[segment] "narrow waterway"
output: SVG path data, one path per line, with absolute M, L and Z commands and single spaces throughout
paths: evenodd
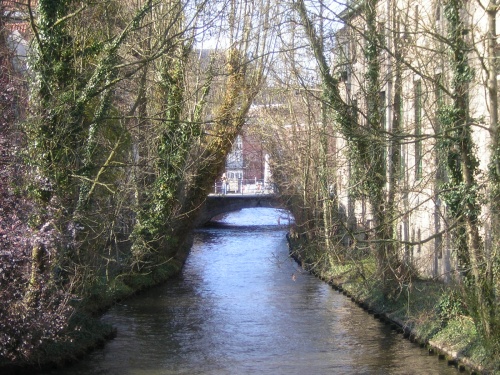
M 276 225 L 286 223 L 286 212 L 268 209 L 250 209 L 230 214 L 223 218 L 221 225 L 197 231 L 193 248 L 181 276 L 166 284 L 114 307 L 102 318 L 118 328 L 118 336 L 104 347 L 73 367 L 52 374 L 133 375 L 200 374 L 298 374 L 457 374 L 456 370 L 403 338 L 366 313 L 345 297 L 314 277 L 301 271 L 289 257 L 285 237 L 286 227 Z

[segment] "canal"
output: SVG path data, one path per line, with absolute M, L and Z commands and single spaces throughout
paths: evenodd
M 149 291 L 112 308 L 102 319 L 118 328 L 118 335 L 102 349 L 92 353 L 81 362 L 67 369 L 54 371 L 49 374 L 135 375 L 198 374 L 287 374 L 457 374 L 456 370 L 394 332 L 323 282 L 304 272 L 289 258 L 285 237 L 286 227 L 277 225 L 287 223 L 286 212 L 269 209 L 246 209 L 224 216 L 218 225 L 196 231 L 193 247 L 182 274 L 167 284 Z

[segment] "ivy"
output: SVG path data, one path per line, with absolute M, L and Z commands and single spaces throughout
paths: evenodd
M 179 188 L 185 178 L 184 169 L 193 137 L 199 135 L 200 131 L 196 129 L 199 125 L 188 122 L 182 120 L 184 97 L 184 90 L 185 62 L 190 51 L 190 45 L 182 45 L 179 49 L 174 61 L 163 61 L 159 85 L 165 118 L 160 127 L 160 131 L 156 153 L 155 178 L 150 187 L 149 197 L 138 213 L 138 224 L 134 229 L 132 237 L 134 243 L 133 250 L 139 257 L 146 258 L 148 253 L 149 243 L 156 243 L 155 248 L 165 248 L 173 241 L 173 237 L 168 233 L 168 228 L 171 227 L 177 208 L 177 201 Z
M 462 2 L 455 0 L 450 0 L 445 3 L 444 12 L 448 22 L 448 31 L 450 54 L 452 97 L 452 101 L 448 106 L 441 102 L 438 111 L 438 120 L 442 127 L 442 135 L 438 140 L 438 151 L 445 161 L 449 180 L 443 187 L 444 192 L 442 196 L 456 218 L 463 216 L 476 219 L 481 209 L 478 203 L 480 194 L 476 181 L 464 180 L 464 171 L 468 171 L 473 177 L 477 175 L 479 163 L 475 155 L 475 147 L 473 143 L 469 119 L 467 111 L 468 101 L 467 95 L 468 85 L 474 77 L 474 69 L 469 65 L 467 53 L 469 49 L 464 38 L 464 26 L 460 16 Z
M 465 37 L 467 30 L 461 16 L 464 2 L 460 0 L 447 0 L 444 8 L 448 26 L 448 33 L 452 95 L 449 105 L 441 105 L 438 116 L 443 132 L 438 142 L 439 152 L 445 157 L 448 176 L 448 180 L 443 186 L 442 195 L 457 226 L 454 230 L 458 262 L 463 271 L 465 291 L 464 296 L 468 303 L 468 311 L 474 319 L 475 324 L 485 341 L 492 343 L 492 353 L 499 351 L 498 338 L 498 323 L 494 280 L 494 276 L 498 261 L 491 259 L 482 242 L 479 232 L 479 219 L 484 198 L 477 180 L 479 164 L 476 155 L 476 148 L 472 139 L 471 120 L 468 115 L 468 98 L 469 84 L 474 77 L 474 71 L 468 62 L 469 47 Z
M 462 315 L 466 313 L 466 307 L 459 293 L 453 290 L 451 290 L 443 294 L 437 304 L 436 309 L 439 317 L 442 321 L 444 325 L 449 321 Z
M 480 213 L 480 207 L 477 203 L 480 199 L 480 193 L 477 185 L 470 186 L 464 183 L 457 183 L 447 182 L 442 185 L 442 197 L 446 203 L 451 212 L 454 217 L 459 217 L 462 215 L 476 221 Z

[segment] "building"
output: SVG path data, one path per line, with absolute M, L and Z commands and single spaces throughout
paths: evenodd
M 266 153 L 260 140 L 251 134 L 249 130 L 249 125 L 246 125 L 240 135 L 235 139 L 231 152 L 227 155 L 225 165 L 225 173 L 229 183 L 229 191 L 241 193 L 250 192 L 258 193 L 270 188 L 270 176 L 269 165 L 266 161 Z
M 12 66 L 17 73 L 24 73 L 26 69 L 26 63 L 28 47 L 28 37 L 27 35 L 30 31 L 28 1 L 18 1 L 4 0 L 0 5 L 0 27 L 5 41 L 10 52 L 10 58 Z M 31 5 L 32 9 L 36 7 L 37 1 L 32 1 Z M 6 69 L 5 65 L 2 69 Z
M 459 267 L 451 232 L 454 222 L 450 214 L 450 207 L 443 199 L 447 185 L 450 181 L 446 166 L 446 156 L 442 151 L 444 143 L 455 142 L 446 129 L 441 116 L 453 103 L 456 78 L 454 71 L 457 65 L 450 48 L 458 49 L 463 44 L 465 73 L 473 72 L 467 86 L 467 128 L 470 132 L 478 160 L 478 185 L 487 188 L 488 165 L 491 160 L 490 123 L 492 103 L 498 100 L 488 89 L 497 79 L 496 67 L 490 63 L 497 60 L 488 47 L 488 17 L 492 14 L 485 11 L 489 1 L 463 1 L 459 13 L 460 33 L 452 40 L 449 34 L 453 26 L 445 17 L 444 0 L 425 0 L 417 3 L 407 0 L 381 0 L 377 1 L 350 1 L 341 16 L 344 25 L 336 34 L 335 62 L 333 72 L 338 80 L 344 101 L 356 109 L 359 126 L 369 128 L 373 115 L 370 111 L 370 102 L 378 101 L 380 125 L 385 138 L 385 195 L 394 194 L 399 214 L 395 227 L 402 258 L 425 275 L 446 279 Z M 367 207 L 367 198 L 352 197 L 352 162 L 346 154 L 339 170 L 336 183 L 340 205 L 347 207 L 358 227 L 370 229 L 372 217 Z M 368 79 L 369 54 L 374 45 L 377 50 L 378 83 L 376 100 Z M 489 235 L 489 216 L 485 205 L 481 213 L 484 225 L 482 233 L 487 246 Z M 337 149 L 347 149 L 347 139 L 339 136 Z M 365 7 L 369 3 L 375 5 L 371 20 Z M 495 10 L 496 25 L 498 18 Z

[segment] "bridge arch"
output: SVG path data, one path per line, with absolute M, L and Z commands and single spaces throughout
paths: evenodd
M 284 208 L 276 194 L 265 194 L 243 195 L 234 194 L 220 195 L 211 194 L 207 198 L 204 204 L 200 210 L 196 222 L 196 226 L 202 226 L 208 223 L 213 218 L 218 215 L 239 210 L 245 208 L 255 208 L 259 207 L 270 208 Z

